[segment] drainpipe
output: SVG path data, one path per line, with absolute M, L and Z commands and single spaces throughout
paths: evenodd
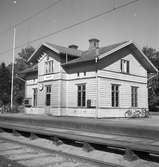
M 66 52 L 66 64 L 68 61 L 68 56 Z
M 60 84 L 59 97 L 59 108 L 60 112 L 59 115 L 62 116 L 62 67 L 60 67 L 60 78 L 59 83 L 60 81 L 59 85 Z
M 98 83 L 98 59 L 99 53 L 99 49 L 97 46 L 96 51 L 95 63 L 96 67 L 96 118 L 98 118 L 98 114 L 99 102 L 99 90 L 98 86 L 99 88 Z

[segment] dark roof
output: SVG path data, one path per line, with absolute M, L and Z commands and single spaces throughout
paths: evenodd
M 61 46 L 53 44 L 48 43 L 44 43 L 35 51 L 29 59 L 29 61 L 34 57 L 35 60 L 39 54 L 42 45 L 43 46 L 47 47 L 50 49 L 58 53 L 58 54 L 61 53 L 71 55 L 78 58 L 76 58 L 61 65 L 65 66 L 70 65 L 78 63 L 86 62 L 94 60 L 97 55 L 97 49 L 90 49 L 86 51 L 82 51 L 74 49 L 68 48 Z M 130 41 L 124 41 L 126 42 L 115 43 L 115 44 L 99 48 L 98 53 L 98 58 L 101 59 L 109 55 L 114 52 L 127 46 L 136 54 L 134 55 L 138 60 L 145 68 L 146 69 L 151 72 L 158 72 L 157 68 L 152 64 L 144 54 L 141 49 L 138 48 L 136 44 Z M 36 65 L 29 68 L 23 71 L 22 73 L 27 73 L 37 71 L 37 63 Z
M 69 48 L 57 45 L 49 43 L 44 43 L 47 45 L 51 46 L 51 47 L 56 49 L 57 50 L 61 53 L 66 54 L 66 53 L 70 55 L 77 56 L 77 57 L 81 56 L 82 52 L 81 50 Z
M 96 56 L 96 49 L 93 49 L 89 50 L 82 52 L 82 55 L 80 57 L 68 62 L 63 64 L 63 65 L 67 65 L 77 63 L 89 61 L 94 60 Z M 129 41 L 125 41 L 125 42 L 118 43 L 103 47 L 99 48 L 99 55 L 106 53 L 120 46 L 121 45 L 122 45 L 128 42 Z
M 39 48 L 36 50 L 35 51 L 30 57 L 28 60 L 28 62 L 30 62 L 36 59 L 37 59 L 38 55 L 39 57 L 39 52 L 41 52 L 43 47 L 46 47 L 52 50 L 53 51 L 57 52 L 58 53 L 66 54 L 70 55 L 74 57 L 78 57 L 81 56 L 82 52 L 81 50 L 70 48 L 65 47 L 49 43 L 44 43 L 42 44 L 41 44 Z
M 32 72 L 37 72 L 38 70 L 38 64 L 36 64 L 22 71 L 21 74 L 24 74 Z

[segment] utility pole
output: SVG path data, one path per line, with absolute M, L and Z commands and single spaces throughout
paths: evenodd
M 13 29 L 13 48 L 12 55 L 13 53 L 12 62 L 12 72 L 11 85 L 11 110 L 13 107 L 13 88 L 14 84 L 13 86 L 14 78 L 14 68 L 15 54 L 15 42 L 16 32 L 16 28 L 14 24 Z

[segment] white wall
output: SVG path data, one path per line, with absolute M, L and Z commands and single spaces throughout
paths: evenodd
M 37 80 L 28 80 L 25 85 L 25 98 L 31 98 L 31 105 L 33 105 L 33 89 L 36 88 L 37 88 Z
M 130 68 L 130 74 L 134 75 L 143 76 L 147 77 L 147 72 L 144 68 L 136 59 L 132 54 L 129 54 L 122 59 L 127 60 L 131 63 L 129 64 Z M 103 69 L 108 70 L 109 70 L 117 72 L 121 72 L 120 65 L 121 60 L 119 60 L 114 63 L 110 65 Z
M 67 89 L 66 96 L 67 102 L 67 106 L 65 107 L 73 107 L 77 108 L 77 86 L 78 84 L 82 84 L 85 83 L 86 85 L 86 103 L 87 105 L 87 100 L 90 99 L 91 99 L 92 103 L 96 104 L 96 79 L 94 78 L 86 78 L 88 79 L 82 78 L 84 79 L 74 80 L 67 81 L 66 87 Z
M 141 108 L 148 108 L 148 101 L 147 88 L 147 84 L 142 84 L 133 82 L 121 81 L 108 79 L 102 78 L 100 80 L 100 107 L 111 107 L 111 84 L 119 84 L 119 108 L 130 108 L 131 106 L 131 86 L 135 86 L 138 87 L 138 107 Z
M 58 59 L 57 55 L 53 55 L 53 57 L 49 57 L 50 60 L 54 58 L 54 70 L 55 74 L 50 74 L 53 75 L 52 80 L 45 80 L 45 71 L 44 64 L 46 60 L 46 56 L 40 62 L 38 66 L 39 73 L 38 74 L 38 82 L 44 85 L 43 91 L 38 91 L 38 108 L 36 109 L 28 109 L 28 113 L 32 111 L 37 113 L 39 108 L 39 113 L 45 113 L 45 98 L 46 92 L 45 85 L 51 85 L 52 89 L 51 100 L 51 105 L 49 110 L 52 115 L 66 115 L 71 116 L 96 117 L 96 108 L 79 108 L 77 105 L 77 84 L 86 83 L 86 106 L 87 104 L 87 100 L 90 99 L 92 106 L 96 107 L 96 98 L 97 82 L 95 76 L 95 69 L 93 65 L 89 63 L 89 65 L 85 64 L 83 68 L 78 66 L 74 68 L 71 68 L 70 73 L 72 74 L 67 74 L 65 70 L 63 72 L 60 66 L 60 62 Z M 147 79 L 147 73 L 145 69 L 141 65 L 130 53 L 122 59 L 130 60 L 130 75 L 121 73 L 120 68 L 120 60 L 98 71 L 99 81 L 99 110 L 98 117 L 123 117 L 126 110 L 131 107 L 131 86 L 138 86 L 138 108 L 148 108 Z M 112 108 L 111 103 L 111 84 L 120 84 L 119 91 L 119 108 Z M 26 87 L 26 97 L 33 97 L 33 88 L 39 86 L 35 84 L 27 84 Z M 80 75 L 78 78 L 77 73 L 80 69 Z M 86 76 L 84 76 L 84 71 L 86 71 Z
M 59 57 L 59 56 L 54 53 L 51 53 L 51 55 L 52 56 L 47 56 L 47 54 L 39 61 L 38 66 L 38 74 L 39 76 L 44 75 L 45 75 L 45 62 L 49 60 L 53 60 L 54 61 L 53 64 L 53 73 L 61 72 L 60 71 L 61 66 L 60 68 L 60 62 L 58 61 Z M 49 59 L 46 58 L 48 57 Z

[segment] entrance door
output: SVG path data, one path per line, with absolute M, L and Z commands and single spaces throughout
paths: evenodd
M 46 101 L 46 107 L 45 108 L 46 114 L 49 114 L 50 113 L 51 99 L 51 85 L 47 85 L 46 88 L 46 98 L 45 103 Z

